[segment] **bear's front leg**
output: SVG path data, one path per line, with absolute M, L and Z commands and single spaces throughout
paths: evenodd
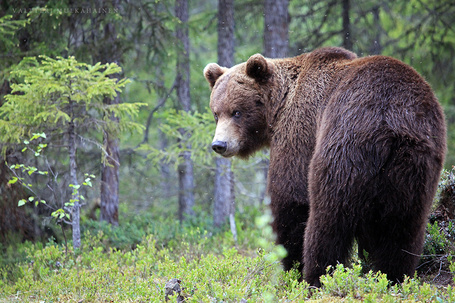
M 283 245 L 287 252 L 287 256 L 282 261 L 283 266 L 286 271 L 291 270 L 297 263 L 299 264 L 297 268 L 301 274 L 303 267 L 303 243 L 306 224 L 308 217 L 309 209 L 308 205 L 304 205 L 296 203 L 277 203 L 281 199 L 273 199 L 273 195 L 272 198 L 271 207 L 274 220 L 272 225 L 277 237 L 277 243 Z

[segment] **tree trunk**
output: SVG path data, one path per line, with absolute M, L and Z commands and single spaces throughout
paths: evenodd
M 114 226 L 118 225 L 119 188 L 119 168 L 120 164 L 119 143 L 118 138 L 107 131 L 104 131 L 104 140 L 103 144 L 107 154 L 107 157 L 103 163 L 101 175 L 100 202 L 100 221 L 106 221 Z M 105 99 L 105 103 L 112 104 L 119 104 L 119 96 L 112 99 Z M 114 117 L 110 119 L 118 122 L 118 118 Z
M 343 0 L 342 3 L 342 7 L 343 33 L 344 37 L 343 42 L 343 47 L 349 50 L 352 50 L 353 45 L 351 37 L 352 37 L 351 33 L 350 20 L 349 11 L 350 13 L 350 0 Z
M 188 0 L 176 0 L 175 7 L 176 16 L 181 22 L 177 27 L 176 35 L 179 42 L 179 50 L 177 58 L 177 71 L 176 82 L 177 96 L 181 105 L 183 110 L 187 112 L 191 110 L 190 87 L 189 44 L 188 21 L 189 17 L 188 12 Z M 182 222 L 186 217 L 194 215 L 193 207 L 194 205 L 194 186 L 193 163 L 191 157 L 191 153 L 188 151 L 181 154 L 182 162 L 178 167 L 179 183 L 179 218 Z M 181 130 L 184 138 L 185 136 L 185 131 Z M 190 151 L 191 146 L 187 146 Z
M 81 205 L 79 200 L 80 196 L 78 190 L 77 170 L 76 153 L 77 148 L 76 143 L 76 136 L 75 129 L 74 116 L 69 123 L 68 128 L 68 141 L 69 163 L 69 167 L 70 183 L 73 187 L 75 194 L 71 194 L 71 198 L 74 202 L 71 210 L 72 214 L 71 221 L 72 219 L 72 233 L 73 245 L 74 249 L 80 248 L 81 244 L 80 221 L 80 211 Z M 71 110 L 72 113 L 73 101 L 71 100 L 69 101 Z
M 162 196 L 164 199 L 168 199 L 171 197 L 172 193 L 172 188 L 176 188 L 173 185 L 171 189 L 171 184 L 173 184 L 170 177 L 171 175 L 170 165 L 164 161 L 161 161 L 159 165 L 160 165 L 160 174 L 161 176 L 160 187 L 162 190 Z M 165 150 L 168 146 L 168 141 L 166 136 L 162 131 L 158 129 L 159 140 L 160 148 L 161 150 Z
M 234 218 L 235 210 L 234 177 L 231 167 L 231 160 L 225 158 L 217 157 L 215 161 L 216 163 L 215 179 L 214 198 L 213 221 L 215 226 L 220 226 L 225 223 L 227 218 L 230 217 L 230 226 L 236 239 L 236 231 Z M 234 0 L 219 0 L 218 5 L 218 63 L 222 66 L 229 67 L 233 66 L 234 60 Z
M 177 27 L 176 35 L 179 42 L 177 60 L 177 82 L 176 86 L 178 98 L 183 110 L 187 112 L 191 110 L 190 87 L 190 76 L 189 53 L 189 38 L 188 21 L 189 17 L 188 12 L 188 0 L 176 0 L 175 12 L 177 18 L 182 22 Z
M 217 49 L 218 59 L 218 63 L 226 67 L 232 67 L 234 63 L 234 0 L 219 0 L 218 9 L 218 40 Z
M 119 144 L 118 138 L 112 133 L 105 130 L 103 135 L 104 147 L 108 156 L 103 163 L 101 174 L 100 201 L 100 220 L 108 222 L 113 225 L 118 225 L 119 190 L 119 169 L 120 165 Z M 98 50 L 100 58 L 94 58 L 101 62 L 114 62 L 119 64 L 121 56 L 117 43 L 117 33 L 114 21 L 107 23 L 104 28 L 103 50 Z M 107 104 L 116 104 L 120 103 L 120 97 L 116 96 L 114 99 L 105 98 L 104 102 Z M 113 9 L 119 8 L 119 0 L 113 0 L 109 3 Z M 112 115 L 111 120 L 118 122 L 118 118 Z M 100 1 L 104 8 L 109 2 Z
M 182 221 L 195 214 L 193 209 L 194 205 L 194 182 L 193 167 L 193 163 L 191 159 L 191 153 L 188 151 L 181 153 L 180 157 L 183 158 L 182 163 L 178 166 L 179 184 L 179 220 Z
M 217 157 L 215 161 L 216 162 L 215 179 L 214 197 L 213 216 L 213 222 L 215 226 L 220 226 L 225 223 L 230 214 L 235 214 L 235 205 L 234 182 L 234 177 L 233 173 L 231 169 L 231 163 L 230 159 L 223 158 Z
M 283 58 L 287 56 L 288 50 L 289 24 L 289 14 L 288 12 L 289 0 L 265 0 L 264 7 L 264 20 L 265 24 L 264 29 L 264 55 L 269 58 Z M 263 168 L 262 171 L 265 182 L 267 182 L 268 174 L 269 161 L 266 159 L 261 162 Z M 266 186 L 260 196 L 262 204 L 266 195 Z
M 381 34 L 382 28 L 380 24 L 380 6 L 375 6 L 372 10 L 373 17 L 374 23 L 376 26 L 376 31 L 374 41 L 370 49 L 370 54 L 373 55 L 379 55 L 382 53 Z
M 266 57 L 275 58 L 283 58 L 287 56 L 288 48 L 288 37 L 289 15 L 288 10 L 289 0 L 265 0 L 264 7 L 264 23 L 265 21 L 264 30 L 265 28 L 264 37 L 264 48 Z

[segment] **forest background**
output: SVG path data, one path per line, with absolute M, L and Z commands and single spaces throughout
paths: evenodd
M 215 125 L 208 107 L 210 90 L 201 72 L 208 62 L 229 66 L 245 61 L 255 52 L 270 57 L 295 56 L 322 46 L 342 46 L 362 56 L 381 54 L 395 57 L 413 66 L 432 85 L 446 113 L 449 145 L 446 168 L 450 170 L 455 160 L 455 72 L 455 3 L 441 0 L 379 1 L 332 0 L 295 1 L 242 1 L 216 0 L 136 1 L 94 1 L 1 1 L 0 7 L 0 130 L 2 150 L 0 168 L 0 246 L 4 252 L 24 240 L 66 242 L 68 234 L 73 234 L 73 245 L 80 246 L 74 237 L 75 221 L 80 221 L 79 233 L 101 229 L 124 228 L 126 241 L 117 237 L 116 246 L 139 244 L 144 234 L 135 230 L 137 221 L 147 225 L 177 225 L 182 222 L 213 232 L 228 230 L 237 242 L 237 233 L 251 225 L 251 220 L 266 211 L 267 152 L 259 153 L 247 162 L 220 159 L 209 149 Z M 107 87 L 103 86 L 108 79 L 114 80 Z

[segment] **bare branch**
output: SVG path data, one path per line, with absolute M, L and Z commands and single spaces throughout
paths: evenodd
M 146 123 L 146 127 L 144 131 L 144 138 L 140 144 L 139 145 L 143 144 L 148 143 L 149 139 L 149 131 L 152 120 L 155 113 L 160 108 L 164 105 L 166 101 L 172 93 L 173 91 L 176 87 L 177 83 L 177 79 L 175 79 L 174 82 L 169 90 L 165 95 L 165 96 L 160 99 L 157 104 L 150 112 Z

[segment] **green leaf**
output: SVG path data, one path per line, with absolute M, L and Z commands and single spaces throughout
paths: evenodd
M 18 180 L 18 178 L 17 177 L 13 177 L 12 179 L 8 181 L 8 184 L 13 184 L 17 182 Z
M 45 138 L 46 138 L 46 134 L 44 133 L 33 133 L 33 135 L 31 139 L 32 140 L 40 138 L 38 137 Z
M 92 187 L 91 179 L 90 178 L 86 178 L 84 183 L 82 184 L 86 186 Z
M 18 205 L 19 207 L 24 205 L 28 202 L 24 199 L 20 199 L 22 200 L 19 200 Z
M 28 174 L 31 175 L 36 171 L 37 171 L 37 168 L 35 167 L 29 167 L 29 169 Z
M 73 189 L 78 190 L 80 187 L 80 185 L 69 184 L 70 189 L 71 188 L 75 188 Z
M 59 209 L 51 213 L 51 215 L 52 217 L 60 219 L 64 217 L 65 215 L 65 211 L 63 209 Z
M 28 201 L 32 202 L 33 200 L 34 202 L 34 197 L 32 196 L 31 195 L 28 199 Z

